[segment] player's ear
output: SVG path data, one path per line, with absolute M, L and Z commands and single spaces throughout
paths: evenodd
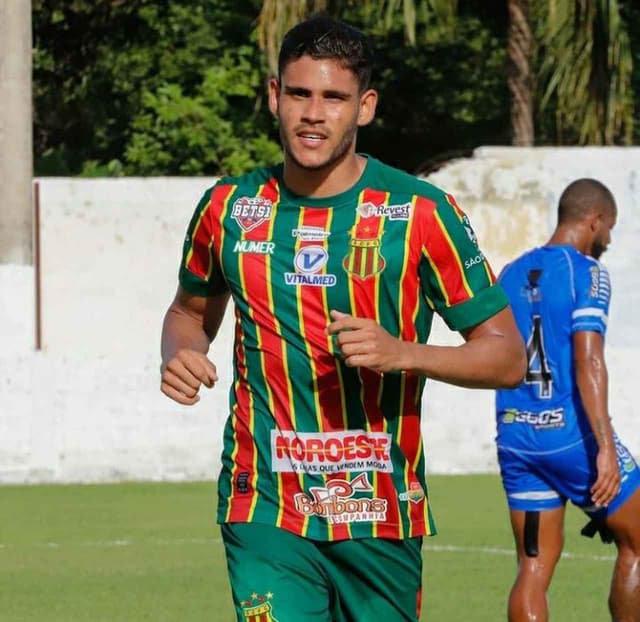
M 278 115 L 278 103 L 280 92 L 280 83 L 278 79 L 274 77 L 270 79 L 268 84 L 269 98 L 269 108 L 272 114 L 277 117 Z
M 360 95 L 360 106 L 358 114 L 358 126 L 362 127 L 368 125 L 374 119 L 375 115 L 378 98 L 377 90 L 372 89 L 368 89 Z

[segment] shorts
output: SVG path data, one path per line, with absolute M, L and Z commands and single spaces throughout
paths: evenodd
M 422 572 L 421 537 L 399 540 L 371 538 L 328 542 L 307 539 L 274 526 L 255 523 L 228 523 L 221 526 L 234 604 L 238 622 L 370 622 L 374 620 L 389 622 L 417 621 L 419 617 Z
M 597 477 L 596 462 L 598 448 L 594 438 L 590 436 L 573 445 L 558 450 L 546 452 L 525 452 L 515 448 L 498 447 L 498 458 L 503 484 L 507 497 L 508 505 L 511 510 L 534 511 L 541 511 L 553 509 L 563 506 L 568 500 L 591 516 L 606 517 L 624 504 L 640 485 L 640 470 L 637 463 L 627 449 L 614 434 L 618 462 L 622 478 L 620 492 L 606 508 L 600 508 L 593 505 L 590 489 Z

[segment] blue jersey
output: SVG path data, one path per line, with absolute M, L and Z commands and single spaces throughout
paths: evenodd
M 573 359 L 573 334 L 577 331 L 595 331 L 605 336 L 611 291 L 608 273 L 605 267 L 593 258 L 584 255 L 570 246 L 546 246 L 531 250 L 506 266 L 499 278 L 500 283 L 508 295 L 517 325 L 527 347 L 528 367 L 526 377 L 518 388 L 496 391 L 497 441 L 498 447 L 507 447 L 533 453 L 543 453 L 571 446 L 592 433 L 576 386 Z

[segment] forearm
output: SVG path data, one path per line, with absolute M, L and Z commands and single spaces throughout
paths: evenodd
M 469 388 L 512 388 L 520 383 L 524 374 L 526 363 L 523 346 L 520 340 L 510 336 L 498 335 L 487 335 L 480 338 L 470 340 L 458 346 L 444 346 L 404 343 L 406 362 L 402 363 L 405 370 L 437 380 Z
M 576 361 L 576 381 L 583 406 L 593 434 L 600 448 L 613 447 L 613 431 L 608 411 L 608 375 L 606 366 L 603 360 L 596 356 L 582 360 Z
M 192 350 L 207 354 L 211 341 L 204 328 L 202 321 L 187 312 L 174 303 L 169 308 L 164 318 L 161 343 L 161 352 L 163 364 L 172 359 L 180 349 Z

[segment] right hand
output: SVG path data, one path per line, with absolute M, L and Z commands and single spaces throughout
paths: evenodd
M 170 398 L 183 405 L 193 405 L 201 399 L 198 394 L 201 384 L 211 389 L 218 380 L 216 367 L 203 353 L 188 349 L 181 349 L 167 362 L 161 366 L 161 391 Z

